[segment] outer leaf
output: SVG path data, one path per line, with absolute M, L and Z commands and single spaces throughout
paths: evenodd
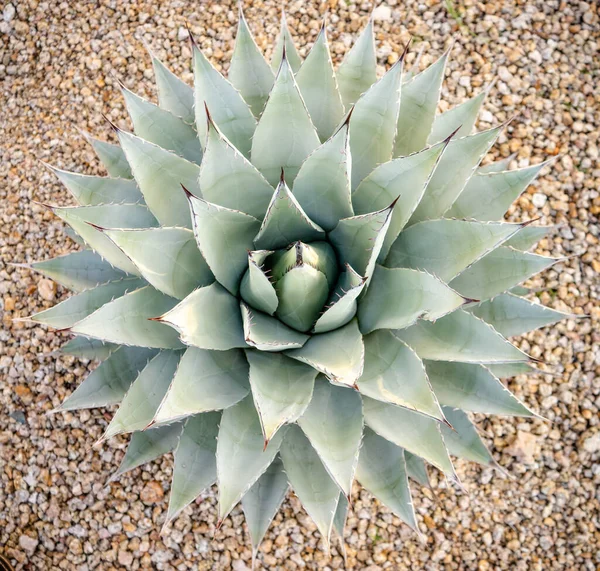
M 120 146 L 97 139 L 82 131 L 82 134 L 90 144 L 94 150 L 110 176 L 113 177 L 129 179 L 133 177 L 131 170 L 124 153 Z
M 325 542 L 328 546 L 340 494 L 338 486 L 330 477 L 314 449 L 299 427 L 291 425 L 288 430 L 281 448 L 281 456 L 290 484 L 306 510 L 315 523 Z
M 122 296 L 129 291 L 133 291 L 146 285 L 146 281 L 136 278 L 126 278 L 104 284 L 71 297 L 60 303 L 46 310 L 37 313 L 31 316 L 31 320 L 47 325 L 56 329 L 64 329 L 69 328 L 95 311 L 111 300 Z
M 216 466 L 216 455 L 218 427 L 221 416 L 218 412 L 209 412 L 191 417 L 185 423 L 175 454 L 173 478 L 167 516 L 165 524 L 176 516 L 185 507 L 193 501 L 206 489 L 215 483 L 217 475 Z
M 413 350 L 388 331 L 379 331 L 365 336 L 365 367 L 364 372 L 358 382 L 358 389 L 360 393 L 376 400 L 401 406 L 440 420 L 444 419 L 439 405 L 430 385 L 423 363 Z
M 433 124 L 440 95 L 441 87 L 449 52 L 448 50 L 438 60 L 422 72 L 403 84 L 401 90 L 401 102 L 397 125 L 397 133 L 393 153 L 395 157 L 408 155 L 420 151 L 425 147 Z
M 511 294 L 502 294 L 492 299 L 469 308 L 473 314 L 491 325 L 500 333 L 506 337 L 516 336 L 557 322 L 571 316 Z
M 242 505 L 251 538 L 253 551 L 253 559 L 257 557 L 258 549 L 269 526 L 287 494 L 289 486 L 282 460 L 277 456 L 268 468 L 242 498 Z
M 351 49 L 344 58 L 336 73 L 337 82 L 346 110 L 357 101 L 361 95 L 367 91 L 377 80 L 376 67 L 377 63 L 376 59 L 373 26 L 373 21 L 371 17 Z
M 136 135 L 144 139 L 178 155 L 193 163 L 200 164 L 202 156 L 202 150 L 196 132 L 193 127 L 187 124 L 181 119 L 168 111 L 140 97 L 127 89 L 121 88 L 124 97 L 127 109 L 132 121 Z
M 274 82 L 274 74 L 270 67 L 265 60 L 250 31 L 240 3 L 238 26 L 234 50 L 229 68 L 228 77 L 232 84 L 241 94 L 250 107 L 254 115 L 258 117 L 262 111 Z
M 493 466 L 496 464 L 479 435 L 475 427 L 463 411 L 444 406 L 444 412 L 451 423 L 454 431 L 446 426 L 441 426 L 449 453 L 463 459 L 476 462 L 485 466 Z
M 246 346 L 243 334 L 243 329 L 238 300 L 234 297 L 218 283 L 214 283 L 196 290 L 173 308 L 160 317 L 159 321 L 169 324 L 179 332 L 183 343 L 204 349 L 225 350 Z
M 423 221 L 410 227 L 402 232 L 392 247 L 385 263 L 387 267 L 405 267 L 427 271 L 436 275 L 446 283 L 487 253 L 496 248 L 519 230 L 523 226 L 518 224 L 486 223 L 449 219 Z
M 99 255 L 91 250 L 84 250 L 71 253 L 48 260 L 36 262 L 25 266 L 52 279 L 68 289 L 76 291 L 83 291 L 114 280 L 123 279 L 127 274 L 112 266 Z
M 528 251 L 539 241 L 555 229 L 555 226 L 537 226 L 529 225 L 524 227 L 504 244 L 517 250 Z
M 474 299 L 483 300 L 491 298 L 514 287 L 534 275 L 548 268 L 559 260 L 520 251 L 507 247 L 501 247 L 489 253 L 466 269 L 449 284 L 463 295 Z
M 413 155 L 396 159 L 383 164 L 374 169 L 360 184 L 352 196 L 352 203 L 357 214 L 366 214 L 375 209 L 384 208 L 397 199 L 397 205 L 393 212 L 390 226 L 386 234 L 379 258 L 380 263 L 385 259 L 393 243 L 405 226 L 418 204 L 447 144 L 441 143 Z
M 221 130 L 225 136 L 245 157 L 249 157 L 252 137 L 256 127 L 256 121 L 249 107 L 235 87 L 217 71 L 194 43 L 193 49 L 196 125 L 200 141 L 204 146 L 207 136 L 207 119 L 206 108 L 211 109 L 212 119 Z
M 532 182 L 547 163 L 540 164 L 512 171 L 505 171 L 487 174 L 475 173 L 471 178 L 460 195 L 447 213 L 448 216 L 460 218 L 472 218 L 482 221 L 498 220 L 503 218 L 510 206 Z
M 276 73 L 280 70 L 283 60 L 287 59 L 292 70 L 295 74 L 299 69 L 301 65 L 301 59 L 293 42 L 287 23 L 285 12 L 282 10 L 280 34 L 277 39 L 273 52 L 271 63 L 271 68 L 274 73 Z
M 336 387 L 323 378 L 316 382 L 312 399 L 303 415 L 299 418 L 298 423 L 321 459 L 325 468 L 347 497 L 350 495 L 358 458 L 359 448 L 361 443 L 363 428 L 362 403 L 359 394 L 351 389 L 344 387 Z
M 200 195 L 200 189 L 197 182 L 199 171 L 199 166 L 179 156 L 129 133 L 118 131 L 119 139 L 147 205 L 162 226 L 174 226 L 191 227 L 189 208 L 184 194 L 181 189 L 182 185 L 195 195 Z
M 190 125 L 194 123 L 194 93 L 193 89 L 172 72 L 150 51 L 158 94 L 159 106 Z
M 526 407 L 484 366 L 475 364 L 446 362 L 442 361 L 426 361 L 425 364 L 428 376 L 437 397 L 443 405 L 461 409 L 466 411 L 490 414 L 518 416 L 532 416 L 531 411 Z
M 248 365 L 242 351 L 235 349 L 227 351 L 213 351 L 189 347 L 182 357 L 172 382 L 157 411 L 152 423 L 161 424 L 190 416 L 226 408 L 235 404 L 249 393 L 248 376 Z
M 468 301 L 457 293 L 436 277 L 426 272 L 402 268 L 389 269 L 377 265 L 370 286 L 359 306 L 358 315 L 361 331 L 366 334 L 377 329 L 402 329 L 413 324 L 419 319 L 435 320 L 453 311 Z
M 421 358 L 439 361 L 456 361 L 466 363 L 498 363 L 520 361 L 528 361 L 528 356 L 512 345 L 491 327 L 483 321 L 464 311 L 458 310 L 434 322 L 420 321 L 411 327 L 395 332 L 396 335 L 414 349 Z
M 132 347 L 120 347 L 107 357 L 77 388 L 62 404 L 57 410 L 72 410 L 104 407 L 120 403 L 125 394 L 140 372 L 158 352 L 152 349 Z
M 492 373 L 494 375 L 500 378 L 508 378 L 523 374 L 531 374 L 532 370 L 534 370 L 531 364 L 522 362 L 517 363 L 510 363 L 488 364 L 486 366 Z
M 113 203 L 143 203 L 143 198 L 135 182 L 129 179 L 92 176 L 59 169 L 50 165 L 46 165 L 66 187 L 80 205 L 89 206 Z
M 261 351 L 275 352 L 302 347 L 309 336 L 289 328 L 278 320 L 262 313 L 254 310 L 242 302 L 241 309 L 244 331 L 244 337 L 247 344 Z
M 352 157 L 352 190 L 356 189 L 361 181 L 377 166 L 391 159 L 394 146 L 394 141 L 400 105 L 400 88 L 402 75 L 403 57 L 377 82 L 366 91 L 355 104 L 350 121 L 350 145 Z
M 237 295 L 241 278 L 247 267 L 247 260 L 248 252 L 254 249 L 253 239 L 260 227 L 260 222 L 255 218 L 239 211 L 233 210 L 207 202 L 201 199 L 188 195 L 192 212 L 194 231 L 198 245 L 209 267 L 218 281 L 228 289 L 232 294 Z
M 441 217 L 448 211 L 460 195 L 483 157 L 497 139 L 504 125 L 472 135 L 450 141 L 426 189 L 425 194 L 411 218 L 408 224 L 413 224 L 423 220 Z
M 363 371 L 364 361 L 364 348 L 363 341 L 355 318 L 346 325 L 336 330 L 321 334 L 313 335 L 301 349 L 289 351 L 287 355 L 310 365 L 325 375 L 333 382 L 353 386 L 360 377 Z
M 177 337 L 177 333 L 169 327 L 150 318 L 170 310 L 175 305 L 176 300 L 161 293 L 151 287 L 147 286 L 125 295 L 106 304 L 71 328 L 71 332 L 106 341 L 121 344 L 155 348 L 180 348 L 181 344 Z
M 219 494 L 219 520 L 223 520 L 243 496 L 265 471 L 274 459 L 281 445 L 285 430 L 280 430 L 272 439 L 265 448 L 259 418 L 251 397 L 247 397 L 223 412 L 218 438 L 217 453 L 217 471 Z
M 409 477 L 424 487 L 430 487 L 429 474 L 428 476 L 427 468 L 423 459 L 407 451 L 404 451 L 405 460 L 407 473 Z
M 141 372 L 129 389 L 107 429 L 103 438 L 107 439 L 118 434 L 142 430 L 148 426 L 154 417 L 157 409 L 169 386 L 177 368 L 181 355 L 181 351 L 162 351 L 155 356 Z
M 109 205 L 82 207 L 52 207 L 52 211 L 75 230 L 91 248 L 113 265 L 125 272 L 135 275 L 139 275 L 137 269 L 119 248 L 113 244 L 109 238 L 100 231 L 97 227 L 138 228 L 156 226 L 156 221 L 150 212 L 145 206 L 134 204 L 126 204 L 120 205 L 113 204 Z
M 288 182 L 293 183 L 301 165 L 309 155 L 320 143 L 318 136 L 309 116 L 295 81 L 290 64 L 286 58 L 282 62 L 264 110 L 252 139 L 251 161 L 259 169 L 272 186 L 276 186 L 280 178 L 281 170 L 284 169 Z
M 403 449 L 366 428 L 363 445 L 360 453 L 356 475 L 362 486 L 370 492 L 404 522 L 418 532 L 418 525 L 413 507 Z
M 511 162 L 517 157 L 517 153 L 513 153 L 507 157 L 485 165 L 478 167 L 476 174 L 488 174 L 495 173 L 508 170 Z
M 340 493 L 333 524 L 333 529 L 338 537 L 340 550 L 344 559 L 346 559 L 346 553 L 344 541 L 344 533 L 347 517 L 349 505 L 349 502 L 346 496 L 342 493 Z
M 380 402 L 363 396 L 365 423 L 378 435 L 410 452 L 423 458 L 445 473 L 449 478 L 456 481 L 456 476 L 441 435 L 439 422 L 415 412 L 393 405 Z
M 193 232 L 184 228 L 154 228 L 143 230 L 107 230 L 106 233 L 110 238 L 132 261 L 146 280 L 157 289 L 166 294 L 181 300 L 191 293 L 195 288 L 205 286 L 213 282 L 214 277 L 207 264 L 197 248 Z
M 312 398 L 314 382 L 317 372 L 313 368 L 293 360 L 282 354 L 269 354 L 261 351 L 249 350 L 245 352 L 250 366 L 250 383 L 255 406 L 258 412 L 264 437 L 265 443 L 269 442 L 277 431 L 286 423 L 294 422 L 304 413 Z
M 457 136 L 462 137 L 470 135 L 473 129 L 477 117 L 487 94 L 487 89 L 472 98 L 460 104 L 437 116 L 434 121 L 428 140 L 429 144 L 437 143 L 445 138 L 457 129 Z
M 199 175 L 199 184 L 202 190 L 202 195 L 206 200 L 222 206 L 249 214 L 262 221 L 273 194 L 273 188 L 262 175 L 223 135 L 208 115 L 208 132 L 205 152 Z
M 322 240 L 326 235 L 321 227 L 311 221 L 287 186 L 282 176 L 281 181 L 272 197 L 259 231 L 253 240 L 258 248 L 272 250 L 285 247 L 295 241 L 309 241 Z
M 240 295 L 250 306 L 270 315 L 274 314 L 279 303 L 275 289 L 264 270 L 262 266 L 265 260 L 272 252 L 267 250 L 248 252 L 248 269 L 243 278 L 240 287 Z
M 297 83 L 313 123 L 321 140 L 324 141 L 330 137 L 341 120 L 344 113 L 344 105 L 338 88 L 327 40 L 325 25 L 323 25 L 316 40 L 307 57 L 296 76 Z
M 293 191 L 294 195 L 308 216 L 328 232 L 336 226 L 340 219 L 353 216 L 354 212 L 352 207 L 350 191 L 350 182 L 351 160 L 349 144 L 349 126 L 347 121 L 331 138 L 313 152 L 303 163 L 294 182 Z
M 61 347 L 60 352 L 74 356 L 79 359 L 100 360 L 106 360 L 118 347 L 118 345 L 107 343 L 97 340 L 79 336 L 76 336 Z

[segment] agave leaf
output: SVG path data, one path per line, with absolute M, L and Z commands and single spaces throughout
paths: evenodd
M 202 149 L 196 132 L 194 128 L 168 111 L 142 98 L 125 88 L 122 89 L 123 96 L 137 136 L 175 154 L 193 163 L 200 164 L 202 156 Z
M 306 363 L 325 375 L 333 382 L 353 386 L 360 377 L 363 371 L 364 359 L 364 349 L 363 340 L 358 327 L 357 320 L 355 318 L 347 324 L 336 330 L 325 333 L 313 335 L 302 348 L 289 351 L 286 355 Z
M 320 142 L 294 78 L 289 62 L 286 57 L 282 62 L 270 95 L 253 137 L 251 156 L 252 163 L 259 169 L 272 186 L 276 186 L 280 179 L 282 168 L 289 183 L 293 182 L 304 160 L 319 146 Z
M 173 476 L 168 511 L 165 524 L 171 520 L 206 489 L 213 485 L 217 479 L 216 460 L 217 437 L 221 415 L 217 412 L 209 412 L 193 416 L 186 421 L 175 454 Z
M 440 422 L 405 408 L 381 402 L 364 396 L 363 401 L 365 423 L 376 433 L 387 440 L 426 460 L 442 471 L 452 480 L 456 480 L 456 476 L 441 435 L 440 428 Z
M 358 316 L 361 331 L 366 334 L 377 329 L 402 329 L 413 324 L 419 319 L 435 320 L 453 311 L 465 303 L 465 299 L 436 277 L 426 272 L 403 268 L 388 269 L 377 265 L 369 289 L 359 305 Z
M 205 286 L 213 282 L 214 277 L 207 264 L 197 247 L 193 232 L 185 228 L 154 228 L 142 230 L 110 230 L 104 231 L 110 238 L 132 261 L 146 280 L 159 291 L 178 299 L 182 299 L 191 293 L 195 288 Z
M 286 430 L 282 429 L 276 433 L 265 448 L 259 417 L 250 395 L 223 412 L 218 438 L 217 451 L 217 474 L 219 493 L 219 520 L 223 520 L 249 489 L 267 469 L 274 459 L 279 449 Z
M 176 300 L 161 293 L 150 286 L 146 286 L 107 303 L 90 315 L 77 323 L 70 329 L 73 333 L 85 336 L 119 344 L 156 348 L 178 348 L 182 346 L 175 331 L 169 327 L 150 318 L 168 311 L 176 304 Z
M 289 358 L 282 354 L 270 354 L 262 351 L 248 350 L 246 355 L 250 368 L 250 384 L 255 406 L 259 416 L 265 443 L 269 442 L 277 431 L 285 424 L 296 421 L 305 411 L 312 397 L 314 383 L 317 372 L 311 367 Z
M 86 139 L 90 144 L 107 171 L 110 177 L 129 179 L 133 177 L 132 172 L 122 148 L 118 145 L 106 142 L 92 137 L 85 132 L 81 132 Z
M 111 481 L 116 479 L 125 473 L 130 471 L 157 458 L 174 450 L 178 443 L 183 428 L 182 424 L 178 423 L 172 425 L 155 428 L 150 430 L 133 432 L 126 453 L 119 467 L 111 478 Z
M 487 89 L 472 98 L 462 103 L 435 117 L 428 139 L 428 144 L 435 144 L 445 138 L 457 129 L 457 136 L 462 137 L 469 136 L 472 131 L 479 112 L 487 94 Z
M 499 378 L 508 378 L 523 374 L 529 374 L 532 372 L 533 368 L 531 364 L 522 362 L 516 363 L 508 363 L 486 364 L 486 368 L 488 368 L 493 375 Z
M 465 411 L 489 414 L 519 416 L 532 416 L 532 412 L 519 401 L 486 367 L 476 364 L 435 361 L 426 361 L 425 365 L 430 382 L 437 397 L 443 405 L 459 408 Z
M 466 363 L 496 363 L 520 361 L 528 361 L 528 356 L 515 347 L 489 325 L 471 314 L 462 310 L 458 310 L 432 323 L 421 320 L 411 327 L 394 332 L 398 337 L 404 341 L 416 351 L 420 358 L 438 361 L 454 361 Z
M 424 487 L 430 487 L 429 477 L 426 465 L 422 458 L 407 451 L 404 451 L 405 461 L 407 473 L 410 478 Z
M 402 75 L 403 57 L 377 82 L 366 91 L 355 104 L 350 120 L 350 146 L 352 158 L 352 167 L 351 184 L 352 190 L 356 189 L 362 180 L 377 166 L 391 159 L 394 146 L 394 141 L 400 105 L 400 88 Z
M 394 157 L 405 156 L 422 150 L 427 144 L 427 140 L 433 124 L 440 95 L 445 68 L 448 59 L 449 51 L 446 51 L 439 59 L 422 72 L 402 84 L 400 109 L 398 118 L 396 139 L 394 145 Z
M 193 88 L 188 85 L 172 72 L 152 53 L 150 53 L 154 72 L 158 95 L 159 106 L 190 125 L 194 124 L 194 93 Z
M 47 165 L 73 196 L 80 206 L 92 206 L 113 203 L 143 203 L 144 201 L 135 181 L 129 179 L 93 176 L 71 172 Z
M 470 307 L 466 309 L 495 328 L 498 332 L 506 337 L 521 335 L 528 332 L 557 322 L 570 316 L 566 314 L 527 300 L 511 294 L 501 294 L 492 299 Z
M 192 211 L 193 227 L 197 242 L 205 260 L 218 281 L 234 295 L 238 293 L 240 280 L 247 267 L 247 260 L 248 252 L 254 249 L 253 239 L 260 227 L 260 222 L 255 218 L 242 212 L 213 204 L 189 195 L 190 206 Z
M 521 286 L 516 286 L 512 288 L 511 288 L 508 293 L 511 293 L 518 296 L 525 296 L 529 294 L 531 290 L 528 288 Z
M 504 124 L 494 128 L 461 138 L 450 140 L 444 153 L 432 177 L 428 184 L 422 199 L 409 221 L 410 224 L 429 219 L 439 218 L 447 212 L 458 198 L 473 174 L 480 161 L 497 139 L 504 126 Z
M 478 167 L 476 174 L 488 174 L 495 173 L 508 170 L 511 162 L 517 157 L 517 153 L 513 153 L 507 157 L 487 164 L 482 166 Z
M 351 107 L 377 80 L 376 67 L 377 66 L 372 18 L 370 18 L 366 26 L 361 33 L 350 50 L 345 56 L 336 73 L 336 77 L 343 102 L 347 109 Z
M 98 254 L 91 250 L 87 249 L 82 251 L 72 252 L 62 256 L 43 261 L 35 262 L 29 265 L 25 266 L 50 278 L 66 288 L 79 292 L 112 281 L 125 278 L 127 274 L 111 265 Z
M 287 431 L 280 452 L 288 479 L 294 491 L 311 518 L 315 523 L 325 542 L 328 546 L 338 502 L 340 495 L 339 487 L 330 477 L 318 455 L 307 438 L 298 426 L 292 425 Z
M 363 374 L 357 383 L 360 393 L 376 400 L 404 407 L 410 409 L 439 420 L 443 420 L 442 412 L 429 382 L 423 363 L 412 349 L 396 337 L 389 331 L 378 331 L 364 337 L 365 349 L 365 366 Z
M 315 150 L 303 163 L 294 182 L 293 193 L 308 216 L 327 231 L 331 231 L 336 226 L 340 219 L 350 217 L 354 214 L 351 201 L 350 186 L 351 157 L 349 147 L 349 124 L 345 122 L 340 129 L 328 140 Z
M 517 250 L 507 247 L 500 247 L 487 254 L 464 271 L 450 282 L 450 286 L 463 295 L 473 299 L 484 300 L 489 299 L 518 285 L 530 277 L 548 268 L 559 260 Z
M 252 137 L 256 127 L 256 121 L 248 105 L 234 86 L 220 74 L 194 43 L 193 50 L 194 84 L 196 125 L 200 141 L 203 147 L 206 141 L 208 125 L 207 108 L 211 110 L 212 119 L 221 130 L 227 139 L 235 147 L 246 157 L 249 157 Z
M 523 226 L 519 224 L 487 223 L 450 219 L 441 219 L 421 222 L 405 229 L 393 244 L 385 263 L 386 267 L 405 267 L 426 271 L 434 274 L 447 283 L 469 266 L 512 236 Z
M 487 174 L 481 174 L 477 172 L 473 175 L 456 201 L 448 211 L 447 216 L 459 218 L 471 218 L 481 221 L 489 221 L 502 219 L 511 205 L 532 182 L 547 163 L 540 164 L 520 169 Z
M 158 424 L 170 422 L 192 415 L 223 409 L 236 404 L 249 393 L 248 376 L 248 365 L 243 353 L 237 349 L 222 351 L 207 350 L 190 347 L 182 357 L 172 382 L 153 418 L 153 423 Z
M 286 473 L 283 468 L 283 463 L 278 455 L 266 470 L 242 498 L 242 505 L 251 539 L 253 551 L 253 561 L 256 557 L 259 547 L 274 517 L 288 492 L 289 487 Z
M 316 322 L 313 331 L 316 333 L 324 333 L 338 328 L 346 324 L 356 315 L 357 305 L 356 300 L 363 290 L 366 284 L 366 279 L 357 274 L 347 263 L 345 271 L 340 276 L 339 281 L 331 297 L 332 301 L 328 305 L 323 313 Z
M 247 346 L 244 340 L 242 321 L 238 300 L 219 284 L 216 283 L 197 289 L 182 301 L 160 317 L 159 321 L 169 324 L 179 332 L 182 340 L 185 344 L 204 349 L 225 350 Z
M 244 337 L 247 344 L 262 351 L 275 352 L 302 347 L 309 337 L 290 328 L 285 325 L 278 320 L 265 314 L 252 309 L 244 303 L 241 303 L 241 309 L 244 331 Z
M 444 412 L 452 426 L 453 430 L 446 426 L 442 426 L 444 440 L 450 454 L 459 458 L 479 463 L 484 466 L 494 466 L 496 463 L 485 445 L 481 439 L 475 427 L 471 422 L 464 411 L 448 407 L 444 407 Z
M 218 205 L 243 212 L 262 220 L 273 195 L 273 188 L 263 176 L 223 135 L 214 123 L 209 114 L 207 142 L 199 176 L 199 182 L 203 198 Z
M 421 198 L 447 144 L 444 142 L 412 155 L 389 161 L 375 168 L 361 183 L 352 195 L 352 203 L 357 214 L 366 214 L 375 209 L 384 208 L 397 199 L 397 205 L 393 212 L 390 226 L 386 234 L 382 248 L 378 259 L 381 263 L 387 256 L 392 245 L 414 212 Z
M 263 109 L 274 82 L 274 74 L 270 67 L 265 60 L 251 33 L 243 13 L 241 2 L 239 8 L 239 18 L 235 45 L 228 73 L 228 79 L 239 92 L 250 107 L 255 117 L 259 116 Z
M 146 285 L 145 281 L 138 278 L 126 278 L 106 283 L 73 296 L 50 308 L 32 315 L 30 320 L 44 324 L 56 329 L 66 329 L 83 319 L 113 299 L 121 297 L 129 291 L 133 291 Z
M 270 315 L 274 314 L 278 306 L 278 298 L 274 287 L 262 267 L 265 260 L 272 252 L 267 250 L 256 250 L 248 253 L 248 269 L 244 275 L 240 287 L 240 295 L 250 306 Z
M 138 270 L 125 254 L 99 229 L 107 227 L 116 228 L 140 228 L 156 226 L 156 220 L 146 206 L 135 204 L 111 204 L 97 206 L 75 207 L 51 207 L 54 213 L 72 227 L 75 232 L 81 236 L 90 247 L 112 265 L 129 274 L 139 275 Z
M 150 424 L 155 415 L 156 411 L 168 388 L 175 373 L 182 353 L 178 351 L 163 350 L 156 355 L 140 373 L 131 386 L 124 397 L 118 409 L 107 428 L 103 438 L 107 439 L 116 435 L 144 429 Z
M 293 42 L 290 31 L 288 27 L 285 13 L 282 9 L 280 32 L 273 50 L 273 54 L 271 62 L 271 70 L 276 74 L 280 69 L 283 61 L 287 59 L 291 69 L 295 74 L 301 66 L 301 59 Z
M 312 446 L 319 456 L 329 474 L 346 496 L 350 496 L 361 443 L 363 428 L 362 401 L 358 393 L 350 388 L 335 386 L 328 382 L 325 378 L 320 377 L 315 384 L 314 392 L 307 409 L 298 420 L 298 424 L 308 438 Z
M 543 238 L 556 228 L 555 226 L 539 226 L 527 225 L 520 230 L 504 244 L 515 249 L 525 251 L 529 250 Z
M 346 496 L 340 492 L 337 506 L 333 522 L 333 530 L 338 537 L 340 550 L 343 558 L 346 559 L 346 551 L 344 541 L 344 534 L 348 511 L 349 506 L 349 502 Z
M 133 173 L 150 211 L 154 214 L 162 226 L 172 226 L 191 227 L 189 208 L 184 194 L 181 189 L 181 185 L 196 195 L 200 195 L 200 189 L 197 182 L 199 173 L 199 166 L 179 156 L 129 133 L 118 131 L 120 142 L 131 166 Z
M 57 410 L 75 410 L 87 408 L 100 408 L 120 403 L 126 393 L 141 371 L 156 354 L 158 350 L 143 348 L 122 346 L 118 348 L 112 353 L 94 370 L 60 406 Z
M 368 428 L 366 428 L 356 471 L 356 476 L 361 485 L 370 492 L 396 515 L 418 533 L 418 526 L 412 502 L 404 454 L 404 450 L 391 442 L 383 438 Z
M 321 141 L 327 140 L 333 133 L 343 116 L 344 112 L 344 105 L 337 84 L 328 44 L 325 26 L 323 25 L 305 61 L 300 68 L 296 76 L 297 83 L 313 123 Z
M 120 346 L 110 343 L 106 343 L 101 341 L 80 336 L 76 336 L 61 347 L 60 352 L 73 356 L 80 359 L 99 360 L 105 360 Z

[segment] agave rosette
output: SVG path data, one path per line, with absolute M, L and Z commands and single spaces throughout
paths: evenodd
M 472 134 L 484 93 L 439 115 L 436 111 L 448 52 L 421 73 L 403 72 L 403 56 L 378 80 L 372 20 L 367 25 L 339 67 L 334 71 L 323 26 L 304 63 L 299 57 L 284 19 L 271 65 L 264 60 L 242 15 L 227 80 L 193 43 L 194 88 L 179 80 L 153 55 L 159 105 L 122 89 L 135 134 L 116 128 L 119 146 L 89 138 L 110 176 L 87 176 L 52 168 L 78 202 L 77 207 L 51 207 L 87 245 L 86 249 L 31 266 L 75 292 L 72 297 L 32 319 L 75 335 L 63 349 L 73 355 L 103 361 L 60 407 L 64 410 L 120 405 L 104 435 L 131 434 L 131 441 L 117 475 L 174 450 L 174 473 L 167 520 L 171 519 L 216 481 L 221 522 L 241 499 L 255 551 L 291 485 L 327 543 L 333 530 L 341 537 L 354 479 L 416 530 L 408 478 L 426 485 L 428 463 L 456 481 L 451 455 L 492 466 L 494 462 L 466 413 L 531 416 L 532 412 L 506 389 L 499 378 L 530 371 L 530 358 L 506 339 L 562 319 L 565 315 L 524 299 L 516 286 L 556 261 L 528 251 L 550 228 L 500 221 L 511 204 L 542 169 L 543 164 L 507 171 L 509 159 L 479 167 L 505 125 Z

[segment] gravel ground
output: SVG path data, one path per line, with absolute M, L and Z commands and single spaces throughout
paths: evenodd
M 542 223 L 561 225 L 554 236 L 541 242 L 537 253 L 568 258 L 532 282 L 542 302 L 554 308 L 592 317 L 568 321 L 524 337 L 520 347 L 545 361 L 552 374 L 511 379 L 509 388 L 549 420 L 479 419 L 481 429 L 508 477 L 476 466 L 457 463 L 466 491 L 450 488 L 434 473 L 435 491 L 415 489 L 415 504 L 427 541 L 421 544 L 410 530 L 365 492 L 356 489 L 347 534 L 347 565 L 334 548 L 331 559 L 325 555 L 317 532 L 294 497 L 285 502 L 261 549 L 260 562 L 267 569 L 520 569 L 600 569 L 600 357 L 599 134 L 600 124 L 599 17 L 596 3 L 550 0 L 487 1 L 391 0 L 376 7 L 378 54 L 382 72 L 411 34 L 416 42 L 409 63 L 421 44 L 426 48 L 420 65 L 429 64 L 455 39 L 444 91 L 444 107 L 462 101 L 497 77 L 480 119 L 481 129 L 516 114 L 506 136 L 492 151 L 497 157 L 517 152 L 514 168 L 559 156 L 519 201 L 510 216 L 515 219 L 541 217 Z M 140 43 L 143 37 L 172 67 L 190 81 L 190 53 L 183 26 L 187 21 L 214 62 L 225 66 L 232 52 L 237 14 L 233 2 L 121 0 L 63 2 L 30 0 L 12 0 L 0 14 L 0 305 L 3 327 L 0 339 L 0 549 L 20 569 L 50 570 L 133 569 L 247 569 L 250 565 L 249 539 L 239 510 L 215 533 L 215 493 L 208 494 L 177 519 L 166 535 L 158 534 L 165 514 L 172 458 L 166 457 L 107 486 L 105 482 L 123 455 L 127 441 L 118 438 L 100 448 L 91 448 L 108 423 L 109 411 L 46 415 L 74 390 L 94 364 L 52 354 L 65 340 L 64 335 L 12 320 L 52 305 L 66 294 L 39 276 L 6 264 L 48 258 L 76 248 L 61 232 L 61 222 L 31 200 L 66 204 L 70 198 L 37 159 L 68 169 L 91 173 L 101 172 L 97 162 L 76 127 L 111 139 L 102 112 L 124 127 L 128 125 L 113 74 L 152 98 L 151 65 Z M 335 58 L 339 61 L 370 10 L 369 2 L 289 0 L 289 23 L 304 55 L 315 38 L 326 3 L 330 8 L 330 35 Z M 270 0 L 249 5 L 246 13 L 260 45 L 267 50 L 276 33 L 279 0 Z

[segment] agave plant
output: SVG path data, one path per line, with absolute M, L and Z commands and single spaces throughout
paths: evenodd
M 262 56 L 241 13 L 235 49 L 226 79 L 193 43 L 194 88 L 186 85 L 152 55 L 159 105 L 122 89 L 135 134 L 114 127 L 120 146 L 88 138 L 110 176 L 87 176 L 50 167 L 76 199 L 78 206 L 49 206 L 83 240 L 84 250 L 30 265 L 76 294 L 32 319 L 75 335 L 63 349 L 74 356 L 103 361 L 64 403 L 60 411 L 120 404 L 102 439 L 131 433 L 130 443 L 117 475 L 174 450 L 174 470 L 167 522 L 216 482 L 219 522 L 241 501 L 255 553 L 290 485 L 319 529 L 326 546 L 334 532 L 341 538 L 354 479 L 416 531 L 417 527 L 408 480 L 428 484 L 427 463 L 457 482 L 450 456 L 495 465 L 467 413 L 531 416 L 532 412 L 498 380 L 530 371 L 532 359 L 506 339 L 562 319 L 565 315 L 527 300 L 519 284 L 556 261 L 527 252 L 550 228 L 502 221 L 507 209 L 542 169 L 543 164 L 507 171 L 511 158 L 478 166 L 506 125 L 471 134 L 486 92 L 440 114 L 436 113 L 448 52 L 422 72 L 404 70 L 404 55 L 378 80 L 372 20 L 334 71 L 324 25 L 304 62 L 300 60 L 284 18 L 270 66 Z

